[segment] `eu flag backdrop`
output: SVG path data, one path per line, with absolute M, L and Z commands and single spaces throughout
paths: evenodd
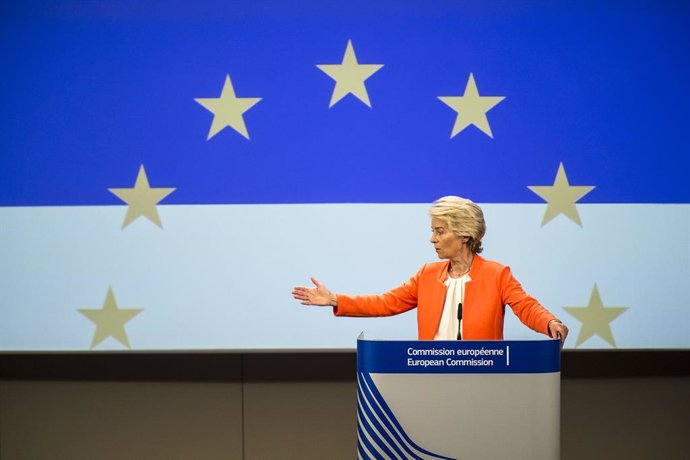
M 353 348 L 357 333 L 365 328 L 374 336 L 413 338 L 414 314 L 392 319 L 335 319 L 327 311 L 297 306 L 289 290 L 315 274 L 335 292 L 381 292 L 402 282 L 434 256 L 428 244 L 427 204 L 443 195 L 460 195 L 482 204 L 487 218 L 486 256 L 511 266 L 525 288 L 571 327 L 570 347 L 685 348 L 689 347 L 690 297 L 682 287 L 690 278 L 690 188 L 687 184 L 690 28 L 690 7 L 680 2 L 421 2 L 282 2 L 261 0 L 252 2 L 10 2 L 0 6 L 1 110 L 4 127 L 0 133 L 0 349 L 305 349 Z M 533 337 L 508 313 L 505 338 Z

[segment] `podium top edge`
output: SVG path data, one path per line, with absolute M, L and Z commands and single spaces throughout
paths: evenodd
M 398 339 L 380 339 L 364 337 L 363 331 L 357 338 L 357 342 L 371 342 L 394 343 L 408 343 L 421 344 L 419 343 L 430 344 L 445 345 L 466 343 L 467 344 L 481 344 L 485 343 L 490 344 L 534 343 L 548 343 L 559 342 L 559 339 L 555 338 L 540 339 L 518 340 L 424 340 L 412 339 L 408 340 Z

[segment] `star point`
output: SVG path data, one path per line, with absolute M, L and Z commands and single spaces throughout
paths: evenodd
M 582 323 L 580 331 L 576 343 L 576 347 L 595 335 L 600 337 L 612 346 L 616 347 L 615 340 L 609 324 L 628 309 L 628 307 L 604 307 L 597 285 L 595 283 L 587 306 L 573 306 L 563 307 L 566 311 Z
M 162 229 L 162 226 L 157 209 L 157 204 L 176 189 L 174 188 L 150 188 L 143 163 L 140 167 L 134 187 L 130 188 L 108 188 L 109 191 L 128 204 L 127 212 L 122 227 L 123 229 L 139 217 L 143 216 Z
M 463 96 L 440 96 L 437 98 L 458 113 L 450 136 L 451 139 L 461 132 L 469 126 L 474 125 L 488 136 L 493 139 L 493 134 L 486 113 L 506 98 L 503 96 L 480 96 L 478 90 L 473 73 L 470 73 Z
M 348 40 L 346 50 L 341 64 L 320 64 L 316 66 L 330 77 L 336 82 L 329 105 L 329 108 L 333 107 L 336 103 L 343 99 L 346 95 L 351 94 L 356 97 L 370 108 L 372 107 L 366 87 L 364 82 L 375 73 L 383 67 L 383 64 L 359 64 L 356 57 L 352 41 Z
M 559 165 L 555 180 L 552 186 L 528 186 L 529 189 L 547 202 L 547 207 L 542 222 L 541 226 L 543 226 L 560 214 L 564 215 L 581 227 L 582 225 L 580 217 L 576 207 L 576 202 L 593 190 L 595 186 L 570 186 L 562 161 Z
M 112 337 L 126 347 L 131 348 L 124 326 L 127 322 L 140 313 L 143 309 L 122 309 L 118 308 L 112 288 L 113 287 L 109 287 L 102 309 L 78 309 L 80 313 L 96 324 L 96 330 L 92 339 L 90 348 L 93 349 L 109 337 Z
M 244 121 L 243 114 L 263 99 L 261 98 L 253 98 L 237 97 L 229 74 L 226 77 L 220 97 L 216 98 L 196 98 L 195 101 L 214 114 L 213 119 L 207 138 L 209 140 L 225 128 L 230 127 L 247 139 L 249 139 L 249 134 L 246 125 Z

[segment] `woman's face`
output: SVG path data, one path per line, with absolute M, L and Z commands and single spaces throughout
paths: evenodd
M 467 239 L 466 237 L 462 238 L 458 236 L 450 230 L 447 223 L 440 219 L 432 216 L 431 223 L 432 236 L 429 241 L 433 244 L 439 258 L 442 259 L 450 259 L 458 257 L 461 255 L 464 243 Z

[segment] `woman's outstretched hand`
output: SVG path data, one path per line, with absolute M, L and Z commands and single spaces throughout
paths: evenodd
M 322 284 L 315 278 L 311 276 L 311 280 L 315 287 L 313 288 L 298 286 L 293 288 L 292 295 L 297 300 L 303 305 L 328 306 L 337 306 L 337 296 L 329 290 L 326 286 Z

